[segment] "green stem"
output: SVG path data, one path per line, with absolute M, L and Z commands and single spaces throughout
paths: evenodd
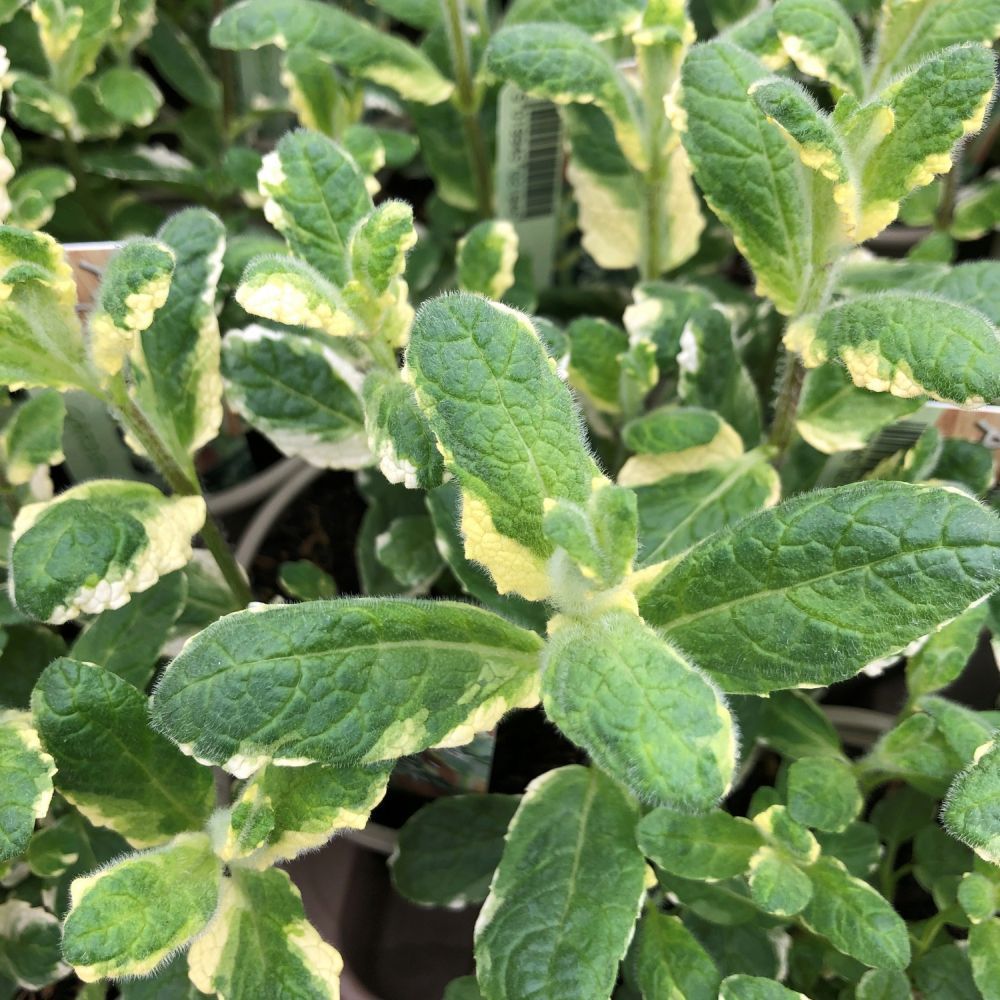
M 460 115 L 467 148 L 471 156 L 479 217 L 489 218 L 493 211 L 492 169 L 478 113 L 478 103 L 471 65 L 471 60 L 464 22 L 464 5 L 462 0 L 441 0 L 456 86 L 453 100 Z
M 173 492 L 182 496 L 204 496 L 193 469 L 185 470 L 177 463 L 141 410 L 130 397 L 123 379 L 120 375 L 111 385 L 111 396 L 126 426 L 143 448 Z M 236 601 L 243 607 L 252 601 L 252 594 L 243 574 L 223 536 L 220 527 L 211 513 L 207 511 L 205 522 L 200 532 L 201 537 L 214 559 Z
M 805 370 L 799 357 L 786 351 L 784 355 L 784 363 L 775 406 L 775 413 L 768 442 L 776 450 L 775 464 L 780 466 L 794 438 L 797 409 L 805 376 Z
M 919 958 L 927 952 L 943 927 L 950 922 L 954 914 L 954 907 L 950 907 L 939 912 L 927 921 L 923 933 L 918 937 L 913 937 L 915 955 L 914 958 Z
M 676 75 L 677 68 L 668 49 L 658 45 L 643 45 L 637 49 L 637 63 L 640 79 L 642 98 L 642 128 L 647 169 L 642 172 L 643 196 L 643 211 L 639 266 L 640 276 L 643 280 L 653 280 L 660 277 L 665 267 L 661 254 L 666 224 L 664 201 L 665 190 L 668 180 L 665 150 L 670 131 L 664 108 L 664 99 Z
M 945 179 L 940 202 L 935 217 L 935 225 L 938 230 L 946 233 L 950 228 L 953 222 L 960 177 L 963 168 L 961 150 L 956 155 L 954 164 Z

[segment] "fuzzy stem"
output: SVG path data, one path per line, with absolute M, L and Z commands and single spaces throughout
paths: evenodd
M 464 25 L 464 3 L 460 0 L 441 0 L 456 86 L 456 91 L 453 100 L 461 118 L 467 148 L 471 155 L 477 202 L 477 209 L 481 218 L 489 218 L 493 211 L 492 166 L 489 159 L 485 137 L 479 120 L 475 87 L 471 66 L 469 48 Z
M 805 370 L 799 357 L 786 351 L 783 360 L 783 368 L 776 401 L 774 418 L 768 442 L 776 451 L 775 462 L 780 465 L 792 442 L 795 429 L 795 421 L 798 404 L 805 376 Z
M 193 469 L 186 471 L 175 460 L 141 410 L 130 397 L 123 379 L 120 375 L 111 385 L 112 399 L 129 431 L 141 445 L 173 492 L 182 496 L 204 496 Z M 207 511 L 205 523 L 199 533 L 214 559 L 236 601 L 243 607 L 252 601 L 252 594 L 244 576 L 222 534 L 221 529 L 211 513 Z

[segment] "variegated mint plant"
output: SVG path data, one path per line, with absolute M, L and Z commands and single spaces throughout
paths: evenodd
M 251 258 L 223 315 L 247 320 L 220 331 L 218 293 L 228 233 L 211 211 L 190 208 L 121 247 L 105 268 L 92 309 L 79 310 L 74 274 L 58 242 L 27 227 L 0 227 L 0 492 L 6 586 L 0 616 L 0 994 L 66 983 L 82 995 L 337 998 L 344 959 L 310 924 L 283 863 L 369 821 L 401 757 L 466 744 L 516 710 L 539 710 L 574 751 L 515 794 L 445 795 L 402 828 L 391 871 L 397 890 L 422 905 L 478 905 L 474 974 L 448 985 L 447 1000 L 745 1000 L 1000 997 L 1000 715 L 947 697 L 986 629 L 1000 634 L 1000 535 L 991 451 L 927 426 L 896 447 L 869 448 L 880 430 L 937 402 L 970 409 L 1000 401 L 1000 264 L 885 259 L 862 247 L 934 189 L 946 207 L 933 235 L 962 240 L 960 217 L 991 228 L 986 210 L 961 215 L 962 149 L 992 113 L 999 14 L 990 0 L 800 0 L 581 4 L 517 0 L 498 31 L 487 5 L 380 3 L 426 35 L 419 48 L 317 0 L 244 0 L 221 13 L 212 37 L 231 50 L 276 45 L 301 124 L 261 158 L 257 198 L 284 248 Z M 366 511 L 355 541 L 361 596 L 336 596 L 337 566 L 286 563 L 280 581 L 292 600 L 258 603 L 203 496 L 196 457 L 218 434 L 225 407 L 287 454 L 322 468 L 353 471 Z M 560 105 L 584 249 L 596 266 L 629 275 L 599 314 L 518 311 L 521 244 L 512 221 L 494 218 L 486 118 L 499 79 Z M 410 293 L 422 248 L 411 205 L 380 194 L 362 100 L 375 87 L 407 102 L 440 198 L 475 213 L 425 301 Z M 132 479 L 69 479 L 66 430 L 81 394 L 112 413 L 141 470 Z M 821 699 L 832 684 L 889 669 L 906 685 L 902 709 L 862 740 Z M 728 280 L 747 264 L 756 290 Z

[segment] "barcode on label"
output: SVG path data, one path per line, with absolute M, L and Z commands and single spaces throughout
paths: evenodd
M 531 98 L 508 83 L 500 93 L 497 129 L 497 216 L 513 223 L 519 235 L 521 253 L 531 255 L 536 284 L 548 284 L 555 250 L 556 229 L 562 172 L 562 126 L 557 107 L 551 103 Z

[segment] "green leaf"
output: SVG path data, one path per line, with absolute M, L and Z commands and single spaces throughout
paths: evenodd
M 75 312 L 76 296 L 73 272 L 55 240 L 46 234 L 29 232 L 11 227 L 0 227 L 0 291 L 6 299 L 0 306 L 0 382 L 12 389 L 37 386 L 49 386 L 59 389 L 80 387 L 93 389 L 96 381 L 90 370 L 79 321 Z
M 70 968 L 61 960 L 60 945 L 60 927 L 58 918 L 39 906 L 33 906 L 23 900 L 8 899 L 0 905 L 0 973 L 9 976 L 25 990 L 41 990 L 68 975 Z
M 858 982 L 855 992 L 856 1000 L 911 1000 L 912 995 L 908 978 L 904 973 L 897 970 L 881 969 L 870 969 Z
M 152 677 L 159 658 L 174 624 L 180 615 L 187 597 L 187 584 L 183 573 L 178 571 L 162 577 L 156 585 L 134 597 L 122 608 L 103 612 L 74 642 L 71 653 L 73 659 L 98 664 L 127 681 L 140 690 L 144 690 Z
M 428 514 L 394 519 L 386 531 L 375 538 L 375 556 L 407 590 L 413 592 L 425 592 L 445 567 L 436 547 L 433 524 Z
M 706 541 L 669 566 L 639 599 L 643 616 L 730 690 L 750 693 L 809 684 L 827 684 L 852 675 L 868 662 L 899 650 L 990 592 L 996 581 L 1000 529 L 994 517 L 969 498 L 937 488 L 880 481 L 802 495 L 745 520 Z M 813 653 L 820 646 L 827 651 L 820 664 Z
M 931 695 L 925 695 L 917 700 L 916 707 L 933 718 L 946 742 L 962 761 L 971 759 L 980 746 L 988 742 L 995 726 L 984 715 L 942 697 Z
M 401 828 L 397 850 L 391 861 L 392 880 L 397 890 L 407 898 L 422 905 L 456 908 L 484 900 L 488 894 L 490 883 L 504 849 L 504 837 L 520 800 L 515 795 L 447 795 L 423 807 Z
M 670 916 L 651 909 L 645 912 L 639 925 L 633 947 L 635 978 L 644 1000 L 717 1000 L 721 978 L 714 962 L 699 942 L 676 916 Z
M 984 1000 L 998 1000 L 1000 996 L 1000 919 L 995 918 L 986 922 L 974 925 L 969 931 L 968 950 L 974 980 Z
M 203 930 L 217 909 L 222 882 L 222 866 L 214 855 L 207 834 L 189 832 L 161 847 L 128 856 L 88 876 L 74 880 L 71 891 L 71 907 L 63 926 L 63 954 L 81 980 L 88 983 L 107 977 L 148 975 L 170 955 Z
M 401 39 L 329 5 L 311 0 L 244 0 L 224 10 L 212 26 L 210 41 L 215 48 L 244 50 L 272 44 L 286 50 L 305 49 L 356 76 L 395 91 L 404 99 L 429 104 L 437 104 L 447 99 L 454 89 L 422 52 Z
M 577 104 L 592 104 L 605 113 L 613 126 L 618 145 L 631 164 L 640 169 L 646 165 L 638 124 L 638 98 L 631 85 L 599 44 L 583 31 L 569 24 L 540 23 L 515 25 L 504 28 L 492 36 L 484 57 L 485 71 L 495 78 L 512 82 L 522 91 L 532 97 L 548 100 L 560 105 Z
M 864 769 L 872 773 L 901 778 L 930 795 L 938 797 L 944 793 L 962 762 L 945 740 L 936 723 L 930 716 L 919 714 L 905 719 L 881 738 L 864 761 Z
M 808 829 L 792 818 L 787 808 L 780 804 L 773 804 L 756 814 L 753 821 L 756 828 L 762 833 L 769 844 L 799 863 L 812 864 L 819 856 L 820 850 L 818 841 Z
M 829 833 L 817 832 L 816 837 L 820 844 L 822 852 L 841 861 L 852 875 L 862 879 L 867 878 L 881 858 L 882 850 L 877 828 L 866 822 L 852 822 L 842 833 Z
M 612 612 L 592 622 L 568 623 L 553 629 L 545 657 L 542 691 L 547 715 L 570 739 L 584 747 L 597 764 L 610 772 L 641 799 L 690 811 L 709 809 L 729 790 L 735 765 L 736 740 L 733 722 L 719 691 L 700 672 L 628 612 Z
M 333 577 L 310 560 L 296 560 L 282 563 L 278 570 L 278 581 L 283 590 L 291 597 L 303 601 L 329 599 L 337 596 L 338 588 Z
M 362 377 L 349 361 L 330 345 L 302 335 L 254 325 L 228 333 L 223 343 L 221 366 L 228 404 L 286 454 L 299 456 L 319 467 L 357 469 L 372 464 L 359 394 L 362 388 Z
M 60 464 L 63 460 L 62 434 L 66 411 L 62 396 L 56 392 L 48 390 L 32 396 L 16 408 L 0 434 L 0 453 L 3 457 L 5 477 L 10 484 L 18 485 L 30 482 L 38 469 Z
M 460 746 L 480 731 L 488 730 L 509 708 L 537 703 L 539 638 L 493 615 L 470 606 L 448 602 L 342 600 L 263 608 L 227 616 L 193 637 L 163 675 L 151 705 L 154 724 L 187 752 L 245 777 L 268 760 L 328 763 L 337 766 L 384 761 L 434 746 Z
M 130 684 L 101 667 L 61 657 L 52 663 L 40 677 L 32 697 L 32 708 L 41 741 L 57 764 L 56 788 L 94 824 L 112 828 L 136 847 L 155 846 L 184 831 L 200 829 L 209 817 L 214 803 L 211 773 L 179 754 L 167 740 L 149 728 L 145 697 Z
M 767 700 L 760 740 L 786 757 L 796 759 L 813 756 L 839 757 L 841 753 L 840 739 L 830 720 L 816 702 L 806 694 L 794 691 L 773 692 Z
M 870 82 L 871 88 L 880 85 L 929 55 L 950 46 L 970 42 L 988 45 L 995 40 L 999 31 L 996 12 L 989 0 L 909 0 L 909 2 L 888 4 L 884 6 Z
M 55 202 L 76 189 L 76 179 L 71 173 L 59 167 L 45 166 L 18 172 L 7 189 L 12 204 L 7 220 L 11 225 L 34 230 L 41 229 L 50 221 L 55 211 Z
M 923 1000 L 983 1000 L 974 982 L 967 952 L 956 944 L 933 948 L 914 962 L 913 969 L 914 984 L 921 993 Z
M 446 988 L 442 1000 L 483 1000 L 475 975 L 461 977 L 450 982 Z
M 443 472 L 443 459 L 436 446 L 436 440 L 417 404 L 413 389 L 393 373 L 374 369 L 366 378 L 363 387 L 365 424 L 371 450 L 378 459 L 380 470 L 389 482 L 403 484 L 409 489 L 430 489 L 440 484 Z
M 903 399 L 888 393 L 874 392 L 856 387 L 844 368 L 834 362 L 810 370 L 806 376 L 796 415 L 796 430 L 812 447 L 825 454 L 863 449 L 877 431 L 917 411 L 924 404 L 922 399 Z
M 754 451 L 740 458 L 699 471 L 668 476 L 656 483 L 636 487 L 642 565 L 651 565 L 685 551 L 701 540 L 753 513 L 777 502 L 780 494 L 780 481 L 763 451 Z
M 349 239 L 354 226 L 373 208 L 364 177 L 354 160 L 332 140 L 317 133 L 299 130 L 284 136 L 273 151 L 265 156 L 259 175 L 260 194 L 265 198 L 264 212 L 268 220 L 285 238 L 293 252 L 311 265 L 330 282 L 340 287 L 350 278 Z M 258 5 L 259 0 L 246 0 L 226 11 L 223 17 Z M 310 0 L 297 0 L 297 6 L 304 8 L 318 6 Z M 336 9 L 323 6 L 322 10 L 340 14 Z
M 205 504 L 201 497 L 166 496 L 147 483 L 106 480 L 96 480 L 73 487 L 51 501 L 24 506 L 15 520 L 12 538 L 11 571 L 11 596 L 18 607 L 36 619 L 59 625 L 83 613 L 94 614 L 126 604 L 132 595 L 150 588 L 161 576 L 185 566 L 191 556 L 191 536 L 201 528 L 205 517 Z
M 0 711 L 0 762 L 4 778 L 0 800 L 0 861 L 6 861 L 21 854 L 27 845 L 36 820 L 45 817 L 52 794 L 52 777 L 55 772 L 53 758 L 43 750 L 29 713 L 12 710 Z
M 306 918 L 299 892 L 285 872 L 272 869 L 258 872 L 235 868 L 230 879 L 224 880 L 218 911 L 202 935 L 193 944 L 188 955 L 189 977 L 201 992 L 214 994 L 222 1000 L 267 996 L 277 989 L 302 1000 L 336 1000 L 339 996 L 339 978 L 343 963 L 339 953 L 323 940 Z
M 119 985 L 121 1000 L 200 1000 L 203 996 L 189 980 L 187 957 L 182 954 L 169 960 L 167 965 L 148 978 L 121 981 Z
M 66 645 L 62 638 L 49 628 L 25 623 L 5 626 L 1 634 L 6 639 L 0 641 L 0 706 L 24 709 L 29 708 L 31 691 L 39 675 L 52 660 L 66 652 Z
M 811 209 L 804 193 L 798 159 L 777 130 L 768 124 L 748 93 L 752 84 L 767 73 L 752 55 L 727 42 L 717 41 L 693 48 L 683 63 L 681 104 L 687 114 L 683 139 L 698 183 L 714 212 L 733 232 L 738 247 L 755 270 L 758 293 L 769 297 L 783 314 L 793 314 L 810 278 L 810 247 Z
M 743 455 L 743 443 L 736 431 L 717 414 L 695 407 L 662 406 L 626 424 L 622 433 L 624 443 L 637 454 L 627 460 L 618 475 L 618 484 L 632 488 L 656 483 L 669 476 L 696 472 L 738 459 Z
M 221 88 L 201 53 L 188 35 L 162 10 L 157 10 L 156 22 L 144 48 L 158 73 L 169 86 L 189 102 L 201 108 L 213 109 L 219 107 L 221 102 Z
M 531 782 L 510 826 L 504 853 L 476 927 L 475 952 L 479 985 L 485 1000 L 505 1000 L 514 996 L 528 1000 L 595 1000 L 610 996 L 636 920 L 644 890 L 644 862 L 633 842 L 637 808 L 613 782 L 596 769 L 573 766 L 553 770 Z
M 677 364 L 680 371 L 678 394 L 684 405 L 712 407 L 739 433 L 745 445 L 751 447 L 759 442 L 761 431 L 760 403 L 755 386 L 737 353 L 729 320 L 716 308 L 695 312 L 685 326 L 681 338 Z
M 834 0 L 779 0 L 774 9 L 774 21 L 783 46 L 800 71 L 832 84 L 840 90 L 861 98 L 864 93 L 864 63 L 858 31 L 842 5 Z
M 804 994 L 789 989 L 772 979 L 743 975 L 733 975 L 722 981 L 718 1000 L 808 1000 Z
M 261 870 L 323 845 L 340 829 L 361 829 L 385 793 L 391 765 L 332 767 L 317 765 L 286 767 L 270 765 L 261 769 L 243 786 L 230 811 L 229 830 L 219 855 L 227 862 L 237 858 L 240 866 Z
M 901 200 L 912 190 L 928 183 L 938 174 L 951 170 L 953 148 L 958 141 L 981 130 L 995 84 L 995 57 L 990 49 L 976 45 L 953 47 L 928 58 L 891 85 L 879 97 L 887 102 L 893 116 L 893 127 L 865 160 L 861 177 L 862 219 L 858 240 L 870 239 L 896 218 Z
M 190 455 L 216 437 L 222 420 L 222 386 L 219 369 L 220 338 L 215 309 L 216 292 L 226 245 L 226 231 L 219 218 L 204 209 L 192 208 L 173 215 L 160 229 L 156 237 L 173 250 L 175 263 L 169 294 L 148 328 L 139 336 L 140 348 L 133 352 L 131 363 L 134 399 L 182 465 L 187 465 Z
M 785 346 L 800 353 L 807 367 L 814 367 L 836 357 L 845 364 L 856 386 L 909 399 L 925 395 L 964 406 L 975 406 L 1000 398 L 1000 332 L 984 314 L 944 298 L 926 294 L 894 293 L 856 297 L 817 316 L 811 315 L 793 324 L 785 335 Z
M 346 89 L 329 61 L 311 49 L 296 48 L 286 52 L 282 62 L 281 81 L 288 93 L 290 103 L 302 126 L 329 136 L 335 136 L 341 129 L 341 122 L 347 100 Z
M 141 128 L 150 125 L 156 117 L 163 103 L 162 93 L 145 73 L 127 66 L 117 66 L 105 71 L 98 76 L 95 82 L 97 96 L 102 106 L 117 120 L 125 124 Z
M 807 870 L 813 886 L 813 896 L 802 915 L 803 922 L 810 930 L 827 938 L 833 946 L 843 953 L 871 967 L 903 970 L 910 962 L 910 946 L 905 923 L 879 893 L 866 883 L 850 875 L 839 861 L 827 858 L 821 858 Z
M 973 924 L 981 923 L 992 919 L 1000 904 L 1000 899 L 995 882 L 988 876 L 975 872 L 966 872 L 962 877 L 957 893 L 958 902 Z
M 103 374 L 116 375 L 136 342 L 138 334 L 150 326 L 156 313 L 166 302 L 175 265 L 175 255 L 171 248 L 161 241 L 148 238 L 137 238 L 126 243 L 113 256 L 104 270 L 94 310 L 89 317 L 89 349 L 95 365 Z
M 552 592 L 546 563 L 554 548 L 541 530 L 546 498 L 585 504 L 598 471 L 583 443 L 580 424 L 568 390 L 549 365 L 548 356 L 529 320 L 509 309 L 475 296 L 460 294 L 426 302 L 417 316 L 406 358 L 408 378 L 412 379 L 420 406 L 443 451 L 446 467 L 458 480 L 463 492 L 463 531 L 467 556 L 489 568 L 500 594 L 515 591 L 530 599 L 543 599 Z
M 862 805 L 862 798 L 850 764 L 835 757 L 802 757 L 790 766 L 787 777 L 787 797 L 789 814 L 798 822 L 806 826 L 830 832 L 842 832 L 857 817 Z
M 956 240 L 967 241 L 981 239 L 1000 226 L 1000 174 L 993 170 L 981 183 L 970 185 L 959 194 L 955 207 L 953 220 L 949 232 Z
M 79 860 L 83 847 L 82 826 L 73 815 L 65 815 L 51 825 L 39 828 L 31 837 L 25 856 L 31 872 L 41 878 L 54 878 L 62 875 Z
M 504 220 L 491 220 L 478 223 L 458 242 L 456 263 L 459 287 L 465 291 L 481 294 L 498 302 L 514 284 L 514 267 L 518 258 L 518 235 L 512 224 Z
M 677 812 L 661 807 L 653 810 L 641 820 L 638 830 L 638 842 L 641 849 L 660 868 L 689 879 L 716 881 L 740 875 L 748 870 L 753 856 L 763 845 L 763 839 L 757 828 L 748 820 L 730 815 L 718 809 L 699 815 Z
M 973 848 L 980 857 L 995 864 L 1000 864 L 1000 746 L 992 739 L 977 750 L 970 766 L 957 777 L 951 786 L 941 816 L 946 828 L 954 837 Z
M 812 886 L 807 875 L 785 855 L 771 847 L 765 846 L 758 851 L 751 861 L 748 878 L 751 895 L 757 905 L 767 912 L 778 916 L 789 917 L 802 911 L 808 903 L 812 895 Z

